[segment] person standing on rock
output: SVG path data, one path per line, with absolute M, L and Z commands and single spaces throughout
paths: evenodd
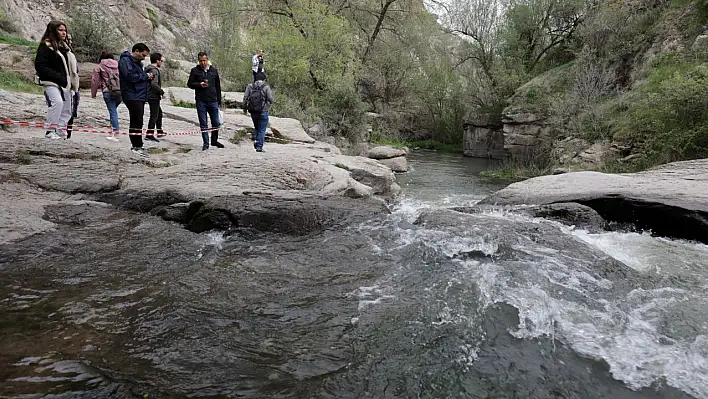
M 53 139 L 66 138 L 65 128 L 72 116 L 73 109 L 72 104 L 72 91 L 78 91 L 77 60 L 66 42 L 67 32 L 66 24 L 56 20 L 49 23 L 40 41 L 35 58 L 35 68 L 37 75 L 37 82 L 44 87 L 45 100 L 48 107 L 46 137 Z
M 274 101 L 274 96 L 271 88 L 264 82 L 266 78 L 265 73 L 259 71 L 255 77 L 256 81 L 247 86 L 243 98 L 244 113 L 250 112 L 255 131 L 253 136 L 254 146 L 257 152 L 266 152 L 263 150 L 264 140 L 269 118 L 269 110 Z
M 78 62 L 75 70 L 76 76 L 76 90 L 72 89 L 72 113 L 71 117 L 67 123 L 66 138 L 70 140 L 73 130 L 73 124 L 75 119 L 78 115 L 78 110 L 80 99 L 80 81 L 79 77 Z M 70 51 L 74 52 L 73 51 L 73 42 L 70 34 L 67 31 L 66 42 L 69 47 Z
M 118 142 L 119 123 L 117 107 L 122 103 L 120 84 L 118 63 L 114 58 L 114 54 L 109 51 L 103 51 L 99 59 L 99 63 L 92 73 L 91 97 L 95 99 L 99 90 L 100 90 L 109 113 L 109 116 L 113 134 L 108 134 L 107 140 Z
M 218 72 L 215 67 L 210 65 L 208 55 L 204 52 L 199 52 L 198 57 L 199 65 L 195 67 L 191 70 L 187 85 L 191 89 L 195 90 L 195 96 L 198 118 L 203 140 L 203 151 L 209 149 L 210 144 L 215 147 L 224 149 L 224 145 L 218 142 L 218 129 L 221 124 L 219 110 L 222 104 L 222 97 L 220 79 Z M 207 115 L 211 121 L 213 130 L 210 138 Z
M 148 73 L 143 70 L 142 61 L 149 56 L 149 48 L 143 43 L 138 43 L 133 46 L 132 52 L 125 51 L 121 54 L 119 64 L 120 85 L 122 98 L 128 108 L 130 117 L 130 127 L 129 129 L 131 145 L 131 151 L 136 154 L 143 157 L 148 157 L 147 153 L 143 148 L 142 131 L 144 119 L 144 108 L 147 101 L 149 82 L 154 77 L 152 73 Z
M 162 121 L 163 117 L 160 103 L 165 91 L 161 87 L 161 72 L 160 68 L 164 61 L 163 57 L 161 53 L 153 53 L 150 57 L 151 64 L 146 67 L 145 72 L 153 74 L 153 78 L 150 83 L 149 87 L 147 100 L 149 105 L 150 113 L 148 124 L 148 128 L 145 139 L 158 142 L 160 141 L 153 135 L 156 127 L 158 137 L 162 137 L 165 135 L 162 129 Z
M 265 73 L 264 67 L 263 50 L 259 49 L 256 54 L 252 57 L 252 70 L 253 74 L 254 82 L 256 81 L 256 73 L 261 72 Z

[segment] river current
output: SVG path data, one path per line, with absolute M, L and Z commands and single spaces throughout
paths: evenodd
M 404 191 L 389 215 L 300 237 L 245 230 L 196 234 L 155 217 L 121 211 L 98 203 L 49 209 L 44 217 L 57 223 L 57 229 L 0 247 L 0 398 L 505 398 L 708 398 L 708 245 L 661 238 L 638 232 L 595 233 L 501 208 L 467 215 L 449 208 L 469 206 L 500 188 L 477 177 L 479 172 L 493 166 L 486 161 L 417 151 L 410 156 L 411 172 L 398 178 Z

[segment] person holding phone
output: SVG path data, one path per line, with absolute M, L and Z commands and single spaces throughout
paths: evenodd
M 224 148 L 224 145 L 218 142 L 218 137 L 219 133 L 218 129 L 221 124 L 219 112 L 222 102 L 222 97 L 220 79 L 217 69 L 210 64 L 208 55 L 205 51 L 198 54 L 198 65 L 191 70 L 187 86 L 195 91 L 195 96 L 198 118 L 203 140 L 203 151 L 209 149 L 210 145 L 219 148 Z M 207 116 L 211 121 L 213 130 L 210 136 Z

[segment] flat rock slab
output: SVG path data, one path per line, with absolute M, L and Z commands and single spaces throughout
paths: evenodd
M 651 230 L 657 234 L 708 242 L 708 159 L 671 163 L 657 168 L 634 174 L 608 174 L 596 172 L 578 172 L 534 178 L 508 186 L 480 202 L 480 204 L 514 205 L 525 204 L 537 205 L 564 202 L 577 202 L 591 207 L 607 220 L 614 221 L 635 223 L 638 227 Z

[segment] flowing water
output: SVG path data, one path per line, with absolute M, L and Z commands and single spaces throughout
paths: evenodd
M 0 397 L 115 398 L 235 398 L 708 398 L 708 246 L 653 237 L 647 234 L 612 232 L 595 234 L 502 209 L 467 215 L 446 208 L 470 205 L 496 189 L 475 176 L 490 165 L 485 161 L 416 152 L 410 156 L 411 172 L 398 178 L 405 191 L 391 215 L 302 237 L 241 231 L 197 235 L 154 217 L 118 211 L 100 204 L 54 207 L 44 217 L 57 223 L 57 229 L 0 248 Z

